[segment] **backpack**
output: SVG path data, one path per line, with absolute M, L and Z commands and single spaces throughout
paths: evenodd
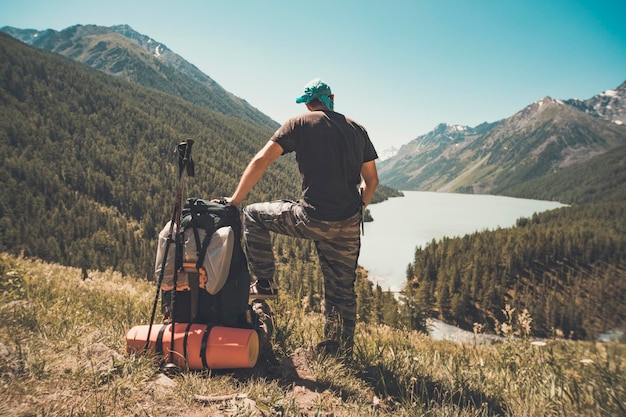
M 170 240 L 171 222 L 167 223 L 159 235 L 159 244 L 155 266 L 155 272 L 158 278 L 163 272 L 161 283 L 162 303 L 161 309 L 165 319 L 180 323 L 199 323 L 232 327 L 252 327 L 250 308 L 248 303 L 250 280 L 246 258 L 241 245 L 242 230 L 239 210 L 234 206 L 196 198 L 188 198 L 183 207 L 179 235 Z

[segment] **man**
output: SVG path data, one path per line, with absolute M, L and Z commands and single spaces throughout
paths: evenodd
M 354 121 L 334 111 L 334 97 L 329 86 L 318 78 L 305 85 L 304 94 L 296 99 L 296 103 L 305 103 L 309 112 L 292 118 L 278 129 L 263 148 L 254 156 L 246 168 L 234 193 L 227 201 L 237 207 L 271 164 L 284 153 L 295 152 L 302 181 L 302 198 L 296 202 L 283 200 L 249 205 L 243 210 L 244 238 L 250 270 L 257 280 L 251 287 L 250 296 L 254 299 L 275 299 L 278 292 L 273 280 L 275 267 L 270 232 L 314 240 L 324 280 L 325 298 L 325 336 L 328 340 L 320 344 L 329 351 L 351 354 L 356 320 L 356 295 L 354 289 L 357 263 L 360 249 L 360 232 L 363 208 L 370 202 L 379 181 L 375 161 L 378 157 L 365 129 Z

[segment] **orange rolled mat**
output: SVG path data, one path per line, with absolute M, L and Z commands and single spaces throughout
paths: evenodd
M 211 327 L 204 324 L 174 323 L 174 344 L 172 352 L 172 362 L 180 367 L 193 370 L 251 368 L 255 366 L 259 352 L 259 340 L 256 331 L 252 329 L 233 328 L 217 326 Z M 172 325 L 154 324 L 151 329 L 148 350 L 154 352 L 161 353 L 166 361 L 170 361 L 170 351 L 172 336 Z M 139 325 L 130 329 L 126 336 L 128 353 L 135 353 L 145 350 L 150 325 Z

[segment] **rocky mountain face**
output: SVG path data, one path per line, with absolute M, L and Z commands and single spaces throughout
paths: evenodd
M 49 29 L 42 31 L 4 27 L 1 30 L 29 45 L 62 55 L 102 71 L 138 84 L 168 93 L 226 115 L 236 117 L 259 126 L 276 129 L 277 123 L 242 99 L 237 97 L 223 89 L 220 85 L 193 65 L 171 50 L 166 45 L 135 31 L 128 25 L 105 27 L 93 25 L 77 25 L 58 31 Z
M 404 190 L 438 190 L 441 186 L 441 179 L 434 173 L 439 172 L 447 172 L 450 177 L 460 173 L 461 166 L 455 155 L 475 140 L 493 128 L 497 123 L 489 124 L 485 123 L 474 128 L 466 126 L 441 124 L 430 132 L 417 138 L 400 148 L 396 155 L 379 163 L 378 165 L 382 181 L 392 187 Z
M 616 89 L 607 90 L 587 100 L 573 99 L 564 101 L 565 103 L 597 118 L 610 121 L 617 124 L 626 124 L 626 81 Z
M 398 153 L 398 148 L 392 146 L 381 151 L 377 151 L 380 162 L 381 161 L 388 159 L 394 156 Z
M 532 104 L 510 117 L 494 123 L 485 123 L 474 128 L 441 124 L 432 131 L 417 138 L 401 148 L 397 155 L 379 164 L 381 181 L 389 186 L 404 190 L 419 190 L 498 194 L 525 182 L 557 171 L 562 168 L 588 160 L 626 143 L 626 127 L 622 123 L 626 107 L 625 83 L 616 90 L 609 90 L 586 101 L 576 100 L 561 101 L 546 97 Z

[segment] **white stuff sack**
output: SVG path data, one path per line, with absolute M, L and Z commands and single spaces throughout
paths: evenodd
M 205 288 L 210 294 L 215 295 L 222 289 L 228 277 L 234 245 L 234 233 L 230 225 L 218 229 L 214 232 L 209 243 L 202 267 L 206 271 L 207 279 Z M 163 279 L 161 285 L 161 289 L 167 291 L 174 289 L 173 281 L 175 264 L 175 244 L 171 241 L 167 258 L 165 263 Z M 195 265 L 197 261 L 196 243 L 193 228 L 188 228 L 183 235 L 183 263 L 191 263 Z M 155 271 L 156 277 L 160 276 L 171 223 L 169 221 L 159 234 Z M 196 272 L 194 267 L 194 271 L 179 271 L 177 278 L 177 290 L 189 289 L 187 272 Z M 203 241 L 206 231 L 202 229 L 198 229 L 199 240 Z
M 229 273 L 234 244 L 234 233 L 231 226 L 225 226 L 216 230 L 211 237 L 202 266 L 207 274 L 207 280 L 205 289 L 211 294 L 215 295 L 221 290 L 225 283 Z M 197 251 L 196 242 L 192 227 L 185 230 L 183 237 L 183 264 L 190 263 L 195 265 L 197 261 Z M 197 229 L 201 244 L 206 234 L 205 230 Z

